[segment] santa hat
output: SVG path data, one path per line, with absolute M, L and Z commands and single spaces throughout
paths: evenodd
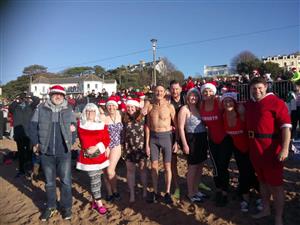
M 230 98 L 234 100 L 235 101 L 237 101 L 237 93 L 235 92 L 227 92 L 223 94 L 221 98 L 221 102 L 222 101 L 226 98 Z
M 126 105 L 131 105 L 139 108 L 140 106 L 140 99 L 136 98 L 132 98 L 127 100 Z
M 115 96 L 110 96 L 112 97 L 109 97 L 106 103 L 106 106 L 111 105 L 111 104 L 116 106 L 117 108 L 118 106 L 118 101 Z
M 296 72 L 297 70 L 297 68 L 296 67 L 292 67 L 291 70 L 292 72 Z
M 253 70 L 252 74 L 253 72 L 253 75 L 257 76 L 261 74 L 259 72 L 256 68 L 255 70 Z
M 205 89 L 211 89 L 213 92 L 215 96 L 217 89 L 216 91 L 216 86 L 214 84 L 210 83 L 206 83 L 202 85 L 200 91 L 201 91 L 201 95 Z
M 144 99 L 145 98 L 145 94 L 142 92 L 136 92 L 136 94 L 140 99 Z
M 104 99 L 100 99 L 98 102 L 98 105 L 103 106 L 105 106 L 106 102 Z
M 66 91 L 65 91 L 64 87 L 63 87 L 59 85 L 55 85 L 51 87 L 50 87 L 49 91 L 49 95 L 51 95 L 57 93 L 61 94 L 66 95 Z
M 115 95 L 116 100 L 119 106 L 121 103 L 121 97 L 117 95 L 116 97 Z
M 126 108 L 127 110 L 126 105 L 124 102 L 120 102 L 122 103 L 119 105 L 119 110 L 123 111 L 121 112 L 126 112 Z

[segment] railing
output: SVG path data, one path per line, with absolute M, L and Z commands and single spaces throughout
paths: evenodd
M 269 87 L 268 88 L 268 92 L 272 92 L 282 99 L 284 100 L 287 98 L 287 94 L 291 91 L 294 90 L 294 84 L 290 81 L 277 81 L 269 83 L 268 82 Z M 238 101 L 246 101 L 250 99 L 250 89 L 249 84 L 240 84 L 232 87 L 239 93 L 238 97 Z

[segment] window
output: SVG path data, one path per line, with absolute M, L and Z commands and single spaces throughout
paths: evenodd
M 45 93 L 45 86 L 43 86 L 42 89 L 42 93 Z
M 87 88 L 90 89 L 90 84 L 87 84 Z
M 34 90 L 37 91 L 37 86 L 34 86 Z
M 95 89 L 98 89 L 98 84 L 95 84 Z

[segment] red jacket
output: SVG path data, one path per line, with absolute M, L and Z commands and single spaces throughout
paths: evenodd
M 81 145 L 81 150 L 78 159 L 76 167 L 78 169 L 86 171 L 90 171 L 103 169 L 109 166 L 109 161 L 105 154 L 105 150 L 108 146 L 110 142 L 109 134 L 107 126 L 103 122 L 99 122 L 87 123 L 83 125 L 78 120 L 78 135 Z M 88 158 L 84 156 L 84 152 L 91 146 L 97 146 L 100 151 L 100 153 L 97 157 L 93 158 Z

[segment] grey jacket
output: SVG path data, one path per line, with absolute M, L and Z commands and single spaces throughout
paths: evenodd
M 51 133 L 53 124 L 53 117 L 54 113 L 51 108 L 45 103 L 39 105 L 35 111 L 30 124 L 30 138 L 33 145 L 40 144 L 41 149 L 41 153 L 46 153 L 48 149 L 50 142 L 55 142 L 55 138 L 59 138 L 56 135 Z M 59 121 L 58 121 L 61 131 L 65 145 L 70 152 L 72 143 L 72 134 L 70 130 L 71 124 L 76 124 L 75 116 L 72 110 L 72 107 L 66 104 L 67 105 L 63 106 L 59 112 Z

